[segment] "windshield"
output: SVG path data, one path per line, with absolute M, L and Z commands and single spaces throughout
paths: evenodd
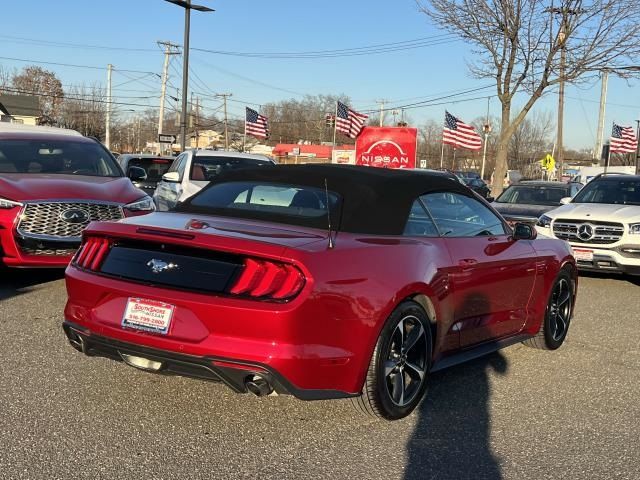
M 43 140 L 24 139 L 17 140 L 0 140 L 0 173 L 81 175 L 107 177 L 120 177 L 122 174 L 115 161 L 106 150 L 96 142 L 76 141 L 69 139 Z
M 144 169 L 147 175 L 147 181 L 155 182 L 159 182 L 162 176 L 167 172 L 173 161 L 173 159 L 171 159 L 140 157 L 136 158 L 134 157 L 129 160 L 127 168 L 136 167 Z
M 609 178 L 600 178 L 590 182 L 577 194 L 572 203 L 592 203 L 611 204 L 640 205 L 640 179 L 636 178 L 631 179 Z
M 336 193 L 305 186 L 256 182 L 221 182 L 204 189 L 176 208 L 177 211 L 186 212 L 205 213 L 242 218 L 256 219 L 288 224 L 326 228 L 328 224 L 327 209 L 327 199 L 329 205 L 330 215 L 335 224 L 339 218 L 340 197 Z
M 216 157 L 206 157 L 194 156 L 190 174 L 190 180 L 201 181 L 210 181 L 222 172 L 228 170 L 234 170 L 240 168 L 273 165 L 270 161 L 248 158 L 214 156 Z
M 568 190 L 564 187 L 548 186 L 532 186 L 517 185 L 509 187 L 500 195 L 496 201 L 500 203 L 519 204 L 546 205 L 554 206 L 559 205 L 562 198 L 569 196 Z

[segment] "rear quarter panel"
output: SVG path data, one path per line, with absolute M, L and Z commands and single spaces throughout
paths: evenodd
M 427 296 L 435 308 L 435 321 L 452 318 L 451 312 L 453 308 L 447 273 L 451 261 L 443 239 L 438 238 L 368 237 L 340 233 L 336 239 L 336 248 L 328 249 L 326 240 L 308 245 L 305 250 L 288 250 L 283 254 L 290 260 L 302 264 L 312 274 L 315 287 L 300 310 L 300 321 L 294 325 L 297 330 L 293 336 L 300 341 L 332 346 L 351 353 L 356 391 L 361 389 L 376 341 L 389 315 L 403 300 L 418 294 Z M 449 328 L 446 322 L 438 326 L 438 333 L 435 339 L 435 351 L 441 350 L 447 341 L 445 335 Z

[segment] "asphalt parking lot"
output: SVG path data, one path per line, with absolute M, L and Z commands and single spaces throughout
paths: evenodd
M 84 357 L 68 346 L 60 326 L 66 290 L 60 272 L 0 272 L 0 478 L 17 479 L 133 478 L 140 479 L 284 478 L 439 479 L 640 479 L 640 294 L 640 278 L 581 277 L 577 310 L 566 344 L 557 352 L 540 352 L 520 345 L 432 376 L 428 396 L 417 414 L 396 423 L 382 423 L 357 415 L 348 401 L 302 402 L 286 397 L 258 398 L 234 395 L 221 385 L 144 373 L 109 360 Z

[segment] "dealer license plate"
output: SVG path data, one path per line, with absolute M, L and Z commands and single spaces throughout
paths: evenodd
M 122 326 L 157 333 L 165 334 L 168 332 L 174 312 L 175 306 L 157 301 L 138 298 L 129 298 L 127 304 L 122 321 Z
M 582 249 L 575 249 L 574 247 L 573 251 L 574 255 L 574 258 L 578 261 L 586 261 L 590 262 L 593 261 L 593 252 L 592 250 Z

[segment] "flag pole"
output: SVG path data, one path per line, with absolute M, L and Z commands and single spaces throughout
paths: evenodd
M 244 127 L 243 146 L 242 151 L 245 152 L 246 150 L 246 145 L 247 127 L 247 122 L 246 118 L 247 112 L 245 109 L 245 118 Z
M 456 152 L 457 150 L 455 146 L 454 145 L 453 152 L 453 161 L 452 170 L 456 170 Z
M 338 105 L 338 101 L 336 100 L 334 117 L 333 122 L 334 122 L 333 141 L 333 146 L 335 150 L 336 142 L 336 137 L 337 121 Z

